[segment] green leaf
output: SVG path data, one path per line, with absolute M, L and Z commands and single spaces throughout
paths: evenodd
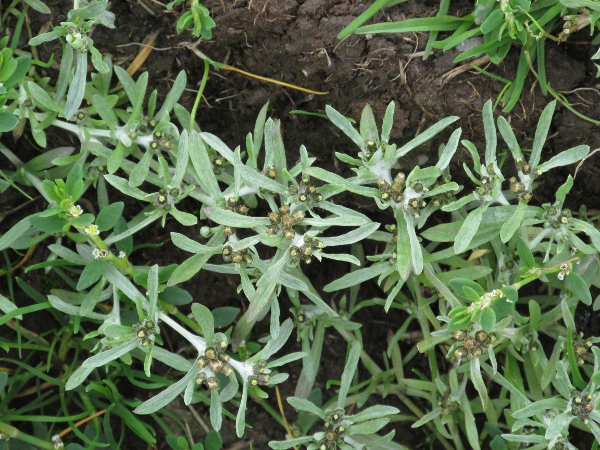
M 535 260 L 529 247 L 527 243 L 520 237 L 517 240 L 517 250 L 522 263 L 526 269 L 529 269 L 535 267 Z
M 99 259 L 95 259 L 86 265 L 83 270 L 78 281 L 77 286 L 77 290 L 83 290 L 87 288 L 98 281 L 102 277 L 105 265 L 105 261 Z
M 104 177 L 107 182 L 120 191 L 124 194 L 135 199 L 147 202 L 148 200 L 147 195 L 143 192 L 137 188 L 130 186 L 127 180 L 117 176 L 113 175 L 105 175 Z
M 222 406 L 221 401 L 219 397 L 219 390 L 212 390 L 211 393 L 210 410 L 210 414 L 211 424 L 215 431 L 219 431 L 221 427 L 222 423 Z
M 498 322 L 509 316 L 514 310 L 515 304 L 506 298 L 500 298 L 496 299 L 492 305 L 492 309 L 494 310 L 496 317 L 496 321 Z
M 208 150 L 202 138 L 198 132 L 194 130 L 191 130 L 189 138 L 189 145 L 188 150 L 190 159 L 195 170 L 198 175 L 198 181 L 202 189 L 216 202 L 223 197 L 223 195 L 219 187 L 218 182 L 213 170 L 213 167 L 208 154 Z
M 490 308 L 487 309 L 482 312 L 481 319 L 480 319 L 483 331 L 488 333 L 492 332 L 496 323 L 496 315 L 494 310 Z
M 522 226 L 524 216 L 528 206 L 527 202 L 521 200 L 518 205 L 514 213 L 510 218 L 510 219 L 503 224 L 500 230 L 500 237 L 502 242 L 505 243 L 509 241 L 512 237 Z
M 174 207 L 169 210 L 169 214 L 170 214 L 181 224 L 185 226 L 192 226 L 198 224 L 198 219 L 195 215 L 181 211 Z
M 15 128 L 19 121 L 19 119 L 13 114 L 6 112 L 0 112 L 0 134 L 11 131 Z
M 222 438 L 218 432 L 214 430 L 210 430 L 206 435 L 204 444 L 205 446 L 205 450 L 221 450 L 223 443 Z
M 95 223 L 98 227 L 100 231 L 107 231 L 113 228 L 121 216 L 124 208 L 124 202 L 117 202 L 109 205 L 101 210 L 98 214 L 96 218 Z
M 345 408 L 345 403 L 347 394 L 351 386 L 352 380 L 356 371 L 362 348 L 360 342 L 357 340 L 353 340 L 349 353 L 341 379 L 341 383 L 338 395 L 337 404 L 339 408 Z
M 502 292 L 507 299 L 514 303 L 517 303 L 518 299 L 518 290 L 515 288 L 511 286 L 503 286 L 501 289 Z
M 133 337 L 133 338 L 126 342 L 118 346 L 102 352 L 87 359 L 82 363 L 82 367 L 99 367 L 104 365 L 124 355 L 134 349 L 137 345 L 139 340 L 137 337 Z
M 566 181 L 560 186 L 556 192 L 556 201 L 560 204 L 562 205 L 564 203 L 566 196 L 570 191 L 573 185 L 574 181 L 573 177 L 569 174 L 567 177 Z
M 85 89 L 87 69 L 87 53 L 76 49 L 76 58 L 77 64 L 75 74 L 69 86 L 69 90 L 67 96 L 64 113 L 67 119 L 71 120 L 80 107 L 85 93 Z
M 545 172 L 553 168 L 567 165 L 575 163 L 581 160 L 587 156 L 590 151 L 590 147 L 587 145 L 581 145 L 564 151 L 555 156 L 546 162 L 537 167 L 544 172 Z
M 463 268 L 444 272 L 437 274 L 437 278 L 445 284 L 449 285 L 451 281 L 457 278 L 465 279 L 470 280 L 476 280 L 480 279 L 493 272 L 492 268 L 486 266 L 475 265 Z
M 538 166 L 541 157 L 542 149 L 546 141 L 547 136 L 552 120 L 556 105 L 556 100 L 554 100 L 545 107 L 539 119 L 532 148 L 531 156 L 528 163 L 534 168 Z
M 272 192 L 282 195 L 286 194 L 287 190 L 287 187 L 276 181 L 271 179 L 252 168 L 239 164 L 235 166 L 235 171 L 240 174 L 242 178 L 248 182 L 250 186 L 260 187 Z
M 75 388 L 79 386 L 95 369 L 94 367 L 85 367 L 81 366 L 71 375 L 67 381 L 65 388 L 67 391 Z
M 202 329 L 203 335 L 208 345 L 214 345 L 214 319 L 212 314 L 209 309 L 205 306 L 197 303 L 193 303 L 191 308 L 193 316 L 196 321 Z
M 370 223 L 345 234 L 336 237 L 328 238 L 324 237 L 320 239 L 326 247 L 330 246 L 349 245 L 361 241 L 365 239 L 376 231 L 379 227 L 380 223 Z
M 481 223 L 483 214 L 487 208 L 486 204 L 481 206 L 470 212 L 460 229 L 455 239 L 454 250 L 456 254 L 464 253 L 468 247 L 478 230 Z
M 325 421 L 326 416 L 324 412 L 317 406 L 312 402 L 308 400 L 295 397 L 290 397 L 286 399 L 290 405 L 297 410 L 307 412 L 315 415 Z
M 232 226 L 238 228 L 251 228 L 263 225 L 264 226 L 269 225 L 269 219 L 265 217 L 254 217 L 241 215 L 225 209 L 217 207 L 209 207 L 204 210 L 208 218 L 217 223 L 223 225 Z
M 152 161 L 152 157 L 153 153 L 150 149 L 147 149 L 140 160 L 135 166 L 130 175 L 129 182 L 129 186 L 135 188 L 141 185 L 145 180 L 148 175 L 150 166 Z
M 101 95 L 95 94 L 92 99 L 92 103 L 96 110 L 100 116 L 104 121 L 109 130 L 116 130 L 118 123 L 116 116 L 114 113 L 112 108 Z
M 575 272 L 572 272 L 567 276 L 565 285 L 570 291 L 586 305 L 591 305 L 592 301 L 592 297 L 588 285 L 584 279 L 579 275 Z
M 224 306 L 222 307 L 218 307 L 212 310 L 212 314 L 214 319 L 214 328 L 223 328 L 228 326 L 233 323 L 233 322 L 240 312 L 240 309 L 235 307 Z
M 358 424 L 353 424 L 347 428 L 347 432 L 349 435 L 362 434 L 366 434 L 368 435 L 376 433 L 384 427 L 390 420 L 386 418 L 384 419 L 377 419 L 365 422 Z
M 326 285 L 323 289 L 326 292 L 331 292 L 343 289 L 360 284 L 366 281 L 379 276 L 388 268 L 389 263 L 379 263 L 365 268 L 356 270 L 347 274 L 336 280 Z
M 346 117 L 341 114 L 329 105 L 326 105 L 326 113 L 330 120 L 335 125 L 359 147 L 360 151 L 365 151 L 365 144 L 363 139 L 359 132 L 353 127 Z
M 139 405 L 133 412 L 137 414 L 150 414 L 157 411 L 170 403 L 181 393 L 185 390 L 189 382 L 193 380 L 198 374 L 200 370 L 196 367 L 192 367 L 186 375 L 177 382 L 173 384 L 160 393 Z
M 463 296 L 463 289 L 465 286 L 469 287 L 473 290 L 480 296 L 485 294 L 485 290 L 477 283 L 469 279 L 459 278 L 455 278 L 450 281 L 450 285 L 455 292 L 459 295 Z

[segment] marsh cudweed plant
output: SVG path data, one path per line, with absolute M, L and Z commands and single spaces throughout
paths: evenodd
M 355 172 L 349 179 L 321 168 L 308 143 L 289 161 L 278 123 L 261 108 L 253 131 L 236 149 L 195 126 L 195 114 L 178 103 L 188 81 L 181 72 L 160 105 L 157 91 L 148 92 L 148 73 L 133 78 L 95 50 L 91 36 L 93 25 L 114 26 L 106 1 L 76 2 L 66 21 L 31 43 L 66 38 L 57 80 L 31 76 L 32 59 L 18 55 L 1 39 L 0 131 L 19 135 L 28 120 L 35 143 L 46 149 L 46 129 L 54 127 L 71 132 L 78 145 L 48 149 L 29 161 L 0 144 L 0 152 L 13 168 L 2 170 L 1 190 L 36 192 L 45 201 L 43 210 L 26 216 L 0 236 L 0 250 L 20 252 L 40 244 L 49 250 L 43 261 L 27 267 L 61 281 L 44 293 L 17 278 L 18 286 L 36 302 L 20 308 L 14 294 L 0 296 L 1 324 L 41 310 L 50 313 L 57 326 L 51 346 L 27 333 L 28 345 L 2 341 L 6 348 L 47 352 L 44 361 L 60 360 L 58 379 L 33 368 L 29 360 L 13 363 L 64 388 L 61 401 L 118 416 L 126 427 L 148 443 L 156 442 L 155 429 L 139 418 L 152 414 L 161 426 L 165 407 L 178 399 L 205 410 L 215 431 L 221 430 L 223 417 L 234 413 L 238 437 L 253 423 L 245 414 L 248 398 L 263 402 L 275 385 L 290 382 L 284 366 L 299 359 L 302 364 L 289 405 L 295 410 L 288 440 L 284 428 L 271 448 L 305 447 L 312 450 L 353 449 L 402 449 L 391 423 L 405 421 L 425 430 L 432 448 L 571 448 L 574 428 L 600 437 L 597 423 L 598 339 L 579 330 L 573 314 L 579 302 L 600 309 L 591 292 L 597 287 L 600 237 L 591 212 L 569 210 L 564 204 L 575 181 L 570 175 L 562 180 L 553 202 L 538 204 L 536 190 L 545 178 L 558 176 L 553 169 L 582 161 L 591 151 L 585 144 L 548 156 L 546 141 L 555 107 L 552 102 L 542 111 L 531 148 L 522 148 L 505 118 L 495 120 L 491 101 L 483 106 L 485 150 L 461 138 L 461 129 L 449 129 L 458 118 L 442 119 L 409 142 L 391 143 L 394 103 L 389 104 L 380 129 L 368 104 L 357 127 L 329 105 L 326 114 L 356 146 L 336 155 Z M 208 309 L 203 298 L 193 298 L 181 285 L 202 271 L 234 276 L 247 303 L 244 314 L 230 308 Z M 184 232 L 170 232 L 171 243 L 190 255 L 179 264 L 138 266 L 131 255 L 144 246 L 139 233 L 153 223 L 166 227 L 175 220 Z M 401 310 L 403 318 L 380 351 L 370 355 L 363 344 L 361 313 L 368 308 L 377 311 Z M 323 345 L 334 334 L 335 354 L 345 363 L 337 392 L 314 389 L 323 364 Z M 0 432 L 44 449 L 70 440 L 47 425 L 28 435 L 6 421 L 0 423 Z M 304 270 L 326 259 L 348 263 L 348 273 L 318 290 Z M 120 446 L 108 419 L 74 435 L 87 445 Z M 426 142 L 443 140 L 431 166 L 407 166 L 405 156 Z M 339 202 L 342 192 L 362 196 L 379 208 L 386 223 L 374 223 L 367 214 Z M 452 160 L 459 148 L 473 161 L 463 165 L 469 184 L 459 186 Z M 18 371 L 0 376 L 0 388 L 14 397 L 22 387 Z M 381 288 L 381 296 L 365 299 L 359 284 L 374 279 Z M 125 397 L 129 383 L 150 391 L 142 401 Z M 187 449 L 188 442 L 173 430 L 166 432 L 169 445 Z M 176 335 L 187 344 L 183 354 L 170 351 L 166 341 Z M 8 414 L 15 423 L 29 420 L 28 409 Z M 261 338 L 254 328 L 259 321 L 268 323 L 269 336 Z M 423 352 L 420 373 L 404 370 Z M 283 350 L 294 333 L 300 351 Z M 97 72 L 87 76 L 88 53 Z M 403 352 L 402 342 L 416 343 Z

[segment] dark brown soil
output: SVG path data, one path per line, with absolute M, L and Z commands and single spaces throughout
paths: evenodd
M 298 149 L 303 143 L 317 160 L 317 165 L 340 173 L 347 169 L 334 157 L 334 152 L 354 152 L 353 144 L 325 119 L 288 113 L 296 109 L 323 113 L 327 104 L 358 121 L 363 105 L 370 103 L 379 121 L 389 101 L 396 101 L 395 122 L 391 138 L 397 142 L 405 142 L 441 118 L 451 115 L 459 115 L 464 139 L 470 139 L 480 148 L 485 147 L 480 113 L 485 100 L 497 97 L 504 85 L 477 72 L 464 73 L 442 86 L 439 78 L 453 68 L 454 50 L 444 54 L 437 50 L 427 61 L 415 55 L 424 49 L 427 34 L 351 36 L 340 43 L 336 34 L 371 3 L 363 0 L 239 0 L 206 1 L 217 24 L 212 41 L 198 43 L 198 48 L 212 59 L 261 76 L 329 93 L 323 96 L 290 90 L 228 71 L 211 72 L 198 116 L 200 127 L 221 137 L 232 148 L 244 143 L 246 134 L 252 131 L 258 110 L 268 101 L 270 114 L 281 120 L 289 161 L 298 159 Z M 127 68 L 141 47 L 137 46 L 151 32 L 158 32 L 154 50 L 141 69 L 151 75 L 151 83 L 164 97 L 180 69 L 187 72 L 190 90 L 196 89 L 202 74 L 202 61 L 184 46 L 194 38 L 188 33 L 177 35 L 174 30 L 177 12 L 166 12 L 159 2 L 152 0 L 114 0 L 110 8 L 116 15 L 116 30 L 96 29 L 93 35 L 96 45 L 105 53 L 111 54 L 115 63 Z M 559 47 L 548 43 L 547 62 L 549 81 L 556 89 L 567 92 L 597 84 L 586 31 Z M 558 106 L 543 159 L 580 143 L 600 148 L 600 137 L 596 127 Z M 227 305 L 246 308 L 246 300 L 236 292 L 237 278 L 203 271 L 184 286 L 196 299 L 211 308 Z M 531 144 L 539 113 L 552 98 L 543 97 L 533 78 L 528 79 L 521 101 L 508 116 L 523 147 Z M 362 315 L 366 350 L 383 366 L 381 345 L 406 317 L 402 312 L 386 314 L 375 308 Z M 138 242 L 166 243 L 163 247 L 143 249 L 136 254 L 135 264 L 178 263 L 188 256 L 168 243 L 169 231 L 182 231 L 171 221 L 164 230 L 156 225 L 143 232 Z M 600 157 L 594 155 L 582 166 L 568 203 L 576 211 L 583 202 L 590 209 L 600 209 L 600 183 L 594 182 L 600 175 Z M 263 409 L 250 401 L 249 421 L 254 427 L 247 435 L 257 449 L 266 449 L 268 440 L 285 438 L 282 430 Z M 436 15 L 438 2 L 412 0 L 379 13 L 373 21 L 391 21 Z M 324 387 L 328 379 L 339 377 L 343 369 L 339 353 L 345 351 L 345 343 L 333 333 L 325 346 L 317 387 Z M 597 90 L 564 94 L 582 113 L 600 120 L 600 96 Z M 335 263 L 306 270 L 317 289 L 345 273 L 346 264 Z M 540 203 L 553 200 L 555 191 L 573 167 L 543 178 L 535 194 Z M 49 18 L 32 15 L 31 26 L 34 33 L 49 20 L 54 25 L 65 19 L 71 2 L 45 0 L 54 13 Z M 413 449 L 426 440 L 426 427 L 416 430 L 396 423 L 396 440 Z M 500 66 L 489 65 L 486 69 L 510 80 L 514 75 L 519 54 L 513 51 Z M 281 388 L 283 397 L 292 395 L 299 365 L 290 366 L 291 380 Z M 360 292 L 364 299 L 381 295 L 377 287 L 367 283 Z M 459 169 L 453 172 L 460 181 L 461 163 L 468 160 L 466 152 L 458 153 L 454 162 Z M 453 11 L 463 14 L 472 9 L 472 2 L 462 1 Z M 40 58 L 47 60 L 54 48 L 50 45 L 38 48 Z M 227 444 L 236 441 L 229 425 L 222 432 Z M 426 371 L 427 359 L 416 356 L 414 367 Z M 189 91 L 180 102 L 191 108 L 195 93 Z M 384 400 L 406 412 L 406 407 L 390 397 Z M 66 144 L 57 137 L 49 142 L 49 148 Z M 419 150 L 424 154 L 437 150 L 438 141 L 429 148 Z M 403 354 L 411 350 L 413 343 L 402 343 Z M 360 200 L 346 199 L 354 208 L 363 204 Z M 21 151 L 33 157 L 36 151 L 27 147 Z M 292 409 L 285 410 L 289 420 L 294 420 Z M 282 312 L 287 315 L 288 304 L 283 299 Z M 209 412 L 200 408 L 200 414 L 206 418 Z M 133 441 L 126 448 L 139 448 Z M 277 408 L 273 397 L 267 402 Z M 288 349 L 298 350 L 292 341 Z M 23 139 L 17 146 L 28 147 Z

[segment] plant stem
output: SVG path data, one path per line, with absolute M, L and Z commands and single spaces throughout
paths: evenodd
M 200 100 L 206 84 L 208 77 L 210 65 L 207 59 L 204 59 L 204 72 L 198 92 L 191 112 L 189 128 L 190 132 L 194 129 L 196 115 Z
M 12 426 L 2 422 L 0 422 L 0 433 L 4 434 L 3 439 L 11 438 L 12 439 L 17 439 L 28 443 L 38 448 L 52 450 L 55 448 L 53 443 L 38 438 L 27 434 L 20 431 L 16 428 Z

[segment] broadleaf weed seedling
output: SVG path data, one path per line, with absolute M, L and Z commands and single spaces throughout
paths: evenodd
M 307 146 L 300 146 L 297 160 L 289 161 L 278 121 L 267 117 L 267 105 L 260 110 L 253 132 L 236 149 L 195 125 L 196 111 L 208 78 L 208 62 L 193 111 L 178 103 L 188 81 L 179 73 L 160 106 L 157 91 L 148 92 L 148 73 L 133 78 L 95 50 L 90 35 L 94 23 L 112 27 L 114 18 L 104 1 L 75 1 L 67 22 L 32 40 L 32 45 L 62 37 L 66 39 L 57 80 L 38 79 L 30 69 L 39 62 L 16 54 L 6 38 L 0 41 L 0 128 L 4 132 L 18 129 L 28 119 L 35 142 L 45 149 L 48 126 L 72 132 L 78 146 L 52 148 L 29 160 L 0 143 L 0 152 L 15 170 L 3 169 L 1 189 L 43 197 L 44 209 L 26 216 L 0 235 L 0 248 L 8 258 L 46 242 L 49 254 L 24 270 L 45 275 L 56 284 L 43 292 L 3 269 L 11 287 L 7 296 L 0 295 L 1 322 L 15 331 L 0 340 L 3 350 L 19 350 L 19 358 L 2 358 L 12 369 L 0 372 L 1 409 L 0 433 L 42 448 L 61 447 L 71 430 L 79 443 L 119 448 L 128 429 L 150 445 L 157 441 L 155 428 L 139 418 L 151 414 L 173 448 L 190 448 L 185 425 L 175 416 L 173 430 L 160 418 L 170 414 L 165 407 L 182 397 L 184 405 L 205 405 L 213 430 L 222 430 L 223 416 L 236 416 L 236 434 L 241 437 L 254 420 L 246 417 L 248 396 L 264 405 L 268 388 L 290 381 L 282 366 L 301 360 L 295 394 L 287 403 L 299 412 L 294 437 L 270 441 L 271 448 L 346 449 L 403 449 L 390 426 L 401 421 L 426 430 L 432 448 L 495 448 L 573 448 L 574 427 L 600 438 L 596 406 L 599 365 L 598 337 L 584 335 L 574 316 L 579 302 L 598 310 L 600 232 L 591 213 L 566 209 L 565 201 L 576 180 L 567 175 L 552 202 L 534 206 L 539 182 L 556 174 L 551 169 L 580 162 L 591 152 L 587 145 L 576 146 L 547 159 L 545 147 L 556 102 L 550 103 L 541 113 L 531 150 L 522 148 L 506 119 L 494 117 L 491 100 L 482 107 L 486 146 L 481 153 L 471 141 L 461 141 L 474 163 L 462 165 L 473 188 L 458 185 L 451 163 L 460 145 L 461 129 L 450 132 L 432 165 L 409 167 L 406 155 L 447 130 L 458 118 L 445 118 L 404 144 L 390 142 L 394 104 L 389 104 L 380 129 L 368 104 L 357 127 L 330 105 L 325 114 L 359 149 L 336 155 L 355 172 L 349 179 L 322 168 Z M 179 286 L 203 271 L 236 276 L 238 293 L 249 302 L 239 318 L 218 319 L 222 313 Z M 192 255 L 178 264 L 135 265 L 143 229 L 156 222 L 168 228 L 174 219 L 185 232 L 170 232 L 171 244 Z M 366 352 L 363 311 L 394 310 L 403 317 L 378 355 Z M 324 402 L 316 381 L 324 365 L 324 344 L 329 341 L 340 359 L 346 347 L 328 338 L 333 332 L 349 344 L 337 396 Z M 304 269 L 325 259 L 351 264 L 349 272 L 318 290 Z M 58 415 L 69 426 L 59 433 L 51 420 L 29 435 L 11 424 L 29 421 L 31 410 L 66 404 Z M 338 203 L 338 195 L 346 192 L 369 198 L 389 220 L 383 227 L 364 213 Z M 41 336 L 21 328 L 19 323 L 35 311 L 46 311 L 57 327 Z M 33 395 L 34 376 L 60 388 L 57 395 L 41 385 L 31 407 L 13 407 L 20 395 Z M 383 297 L 364 298 L 360 284 L 375 279 Z M 181 355 L 169 349 L 168 342 L 175 334 L 187 347 Z M 142 401 L 123 394 L 123 384 L 140 386 Z M 16 299 L 15 284 L 35 302 L 27 306 Z M 121 418 L 120 437 L 111 429 L 111 414 Z M 256 336 L 255 324 L 266 322 L 269 336 Z M 285 346 L 295 330 L 300 352 Z M 518 37 L 522 31 L 517 25 L 501 30 Z M 87 78 L 87 52 L 96 71 Z M 402 408 L 381 403 L 401 402 Z

